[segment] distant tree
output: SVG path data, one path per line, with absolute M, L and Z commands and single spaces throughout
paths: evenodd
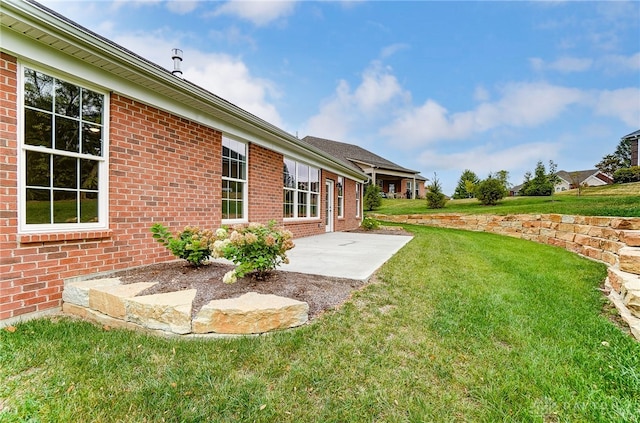
M 492 177 L 500 181 L 503 185 L 507 193 L 508 193 L 509 189 L 511 185 L 508 179 L 509 179 L 509 172 L 505 170 L 500 170 L 493 175 L 489 175 L 489 177 Z
M 524 184 L 521 190 L 521 194 L 527 196 L 550 196 L 554 193 L 555 185 L 560 181 L 556 171 L 557 165 L 552 161 L 549 162 L 549 171 L 548 173 L 542 161 L 538 161 L 532 178 L 530 172 L 526 172 Z
M 630 166 L 632 167 L 618 169 L 614 175 L 614 183 L 621 183 L 640 182 L 640 166 Z
M 472 198 L 473 196 L 473 189 L 479 181 L 479 179 L 475 173 L 468 169 L 463 171 L 453 195 L 453 199 Z
M 437 174 L 434 173 L 434 177 L 432 182 L 427 188 L 426 196 L 428 208 L 433 209 L 437 209 L 444 208 L 446 203 L 447 199 L 445 195 L 442 191 L 441 185 L 437 177 Z
M 549 160 L 549 169 L 547 174 L 547 178 L 549 182 L 552 186 L 552 190 L 551 195 L 555 192 L 555 188 L 561 181 L 560 177 L 558 175 L 557 168 L 557 164 L 552 161 L 554 160 Z
M 577 191 L 577 196 L 580 196 L 583 186 L 580 176 L 580 172 L 570 172 L 569 175 L 570 179 L 571 189 L 576 189 Z
M 369 211 L 371 211 L 379 207 L 380 207 L 382 201 L 380 193 L 380 187 L 373 184 L 369 184 L 365 189 L 363 201 L 364 201 L 364 208 Z
M 631 167 L 631 139 L 623 139 L 618 144 L 614 153 L 612 154 L 605 155 L 599 163 L 595 165 L 598 169 L 609 176 L 613 176 L 618 169 Z
M 496 178 L 489 176 L 490 177 L 480 182 L 475 189 L 476 197 L 483 205 L 495 205 L 509 193 L 505 186 L 504 182 Z

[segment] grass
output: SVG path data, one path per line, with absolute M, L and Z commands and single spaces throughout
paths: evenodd
M 68 318 L 42 319 L 19 324 L 14 332 L 0 329 L 0 422 L 34 421 L 132 422 L 153 421 L 357 422 L 366 421 L 405 422 L 585 421 L 594 422 L 640 422 L 640 345 L 602 314 L 604 298 L 598 289 L 606 273 L 604 266 L 557 248 L 491 234 L 408 226 L 416 237 L 379 270 L 379 281 L 354 294 L 350 301 L 309 326 L 268 336 L 222 340 L 188 340 L 166 339 L 120 330 L 109 330 Z
M 509 197 L 504 199 L 496 206 L 483 206 L 477 199 L 450 200 L 443 209 L 427 209 L 426 200 L 383 199 L 381 207 L 375 210 L 375 213 L 391 215 L 437 213 L 496 214 L 500 215 L 526 213 L 552 213 L 591 216 L 615 216 L 640 217 L 640 183 L 625 184 L 597 187 L 590 187 L 582 190 L 580 197 L 575 190 L 567 191 L 548 197 Z

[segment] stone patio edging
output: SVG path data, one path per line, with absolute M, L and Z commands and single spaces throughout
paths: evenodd
M 119 278 L 102 278 L 102 279 L 68 281 L 64 286 L 62 311 L 102 325 L 109 328 L 122 328 L 140 330 L 153 334 L 201 337 L 223 337 L 243 335 L 254 335 L 301 326 L 308 321 L 308 303 L 288 298 L 251 292 L 236 298 L 210 301 L 192 318 L 192 303 L 197 291 L 193 289 L 159 294 L 139 296 L 140 292 L 154 285 L 146 282 L 127 284 L 122 284 Z

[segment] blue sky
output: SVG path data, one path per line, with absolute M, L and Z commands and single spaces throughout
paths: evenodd
M 451 195 L 463 170 L 470 169 L 483 179 L 491 172 L 508 170 L 513 186 L 522 183 L 524 172 L 533 170 L 538 160 L 554 160 L 560 170 L 590 170 L 605 155 L 613 152 L 621 137 L 640 128 L 640 1 L 579 2 L 575 1 L 526 2 L 390 1 L 46 1 L 45 5 L 101 35 L 170 70 L 172 47 L 184 50 L 183 77 L 299 137 L 310 135 L 356 144 L 410 169 L 418 170 L 429 179 L 437 173 L 446 193 Z

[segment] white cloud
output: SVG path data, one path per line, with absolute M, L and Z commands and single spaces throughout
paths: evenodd
M 562 57 L 552 62 L 546 62 L 540 58 L 530 58 L 529 61 L 533 68 L 538 71 L 551 70 L 563 73 L 583 72 L 589 70 L 593 64 L 593 60 L 589 58 L 566 57 Z
M 603 68 L 608 74 L 616 74 L 628 72 L 636 72 L 640 71 L 640 52 L 628 56 L 620 55 L 609 55 L 604 57 L 598 61 L 598 65 Z
M 640 127 L 640 89 L 636 88 L 625 88 L 616 90 L 606 90 L 595 92 L 591 100 L 595 113 L 602 116 L 610 116 L 621 120 L 631 127 Z
M 485 102 L 489 100 L 490 98 L 490 94 L 488 90 L 483 86 L 480 85 L 475 88 L 474 95 L 474 99 L 477 101 L 481 102 Z
M 264 26 L 276 20 L 289 16 L 295 10 L 296 0 L 281 0 L 277 1 L 269 0 L 243 1 L 245 0 L 233 0 L 225 3 L 217 8 L 213 13 L 214 16 L 225 15 L 229 15 L 236 16 L 249 21 L 258 26 Z
M 389 57 L 393 55 L 397 52 L 408 49 L 411 47 L 407 44 L 401 43 L 397 43 L 384 47 L 382 50 L 380 54 L 381 59 L 384 59 Z
M 216 94 L 228 101 L 277 126 L 282 126 L 282 119 L 272 101 L 279 96 L 279 92 L 271 81 L 253 76 L 245 64 L 240 59 L 226 54 L 214 53 L 207 53 L 193 49 L 183 49 L 183 58 L 182 69 L 184 78 Z M 113 40 L 145 58 L 170 70 L 174 67 L 171 60 L 171 49 L 180 46 L 183 35 L 172 35 L 160 31 L 153 33 L 120 35 L 113 38 Z
M 391 108 L 395 101 L 405 101 L 409 100 L 409 94 L 404 91 L 389 67 L 383 66 L 381 62 L 375 61 L 362 73 L 362 78 L 359 85 L 353 91 L 347 82 L 343 80 L 339 81 L 338 85 L 332 97 L 321 105 L 319 113 L 309 119 L 305 129 L 307 133 L 340 140 L 345 139 L 353 124 L 369 121 L 380 114 L 383 109 L 388 116 L 387 108 Z
M 167 8 L 170 12 L 183 15 L 191 12 L 195 10 L 198 6 L 200 2 L 193 0 L 194 1 L 188 0 L 167 0 Z
M 452 139 L 465 139 L 477 133 L 504 126 L 511 127 L 531 127 L 555 119 L 569 106 L 581 102 L 583 95 L 579 90 L 542 83 L 514 83 L 506 85 L 501 91 L 502 98 L 494 102 L 483 102 L 471 111 L 452 113 L 430 98 L 422 106 L 407 110 L 392 123 L 381 129 L 381 133 L 391 139 L 402 139 L 404 148 L 410 148 L 422 144 Z
M 402 88 L 394 75 L 391 74 L 391 68 L 385 67 L 379 62 L 373 62 L 371 66 L 363 73 L 362 81 L 352 96 L 357 108 L 364 111 L 370 111 L 387 103 L 395 97 L 402 94 Z

